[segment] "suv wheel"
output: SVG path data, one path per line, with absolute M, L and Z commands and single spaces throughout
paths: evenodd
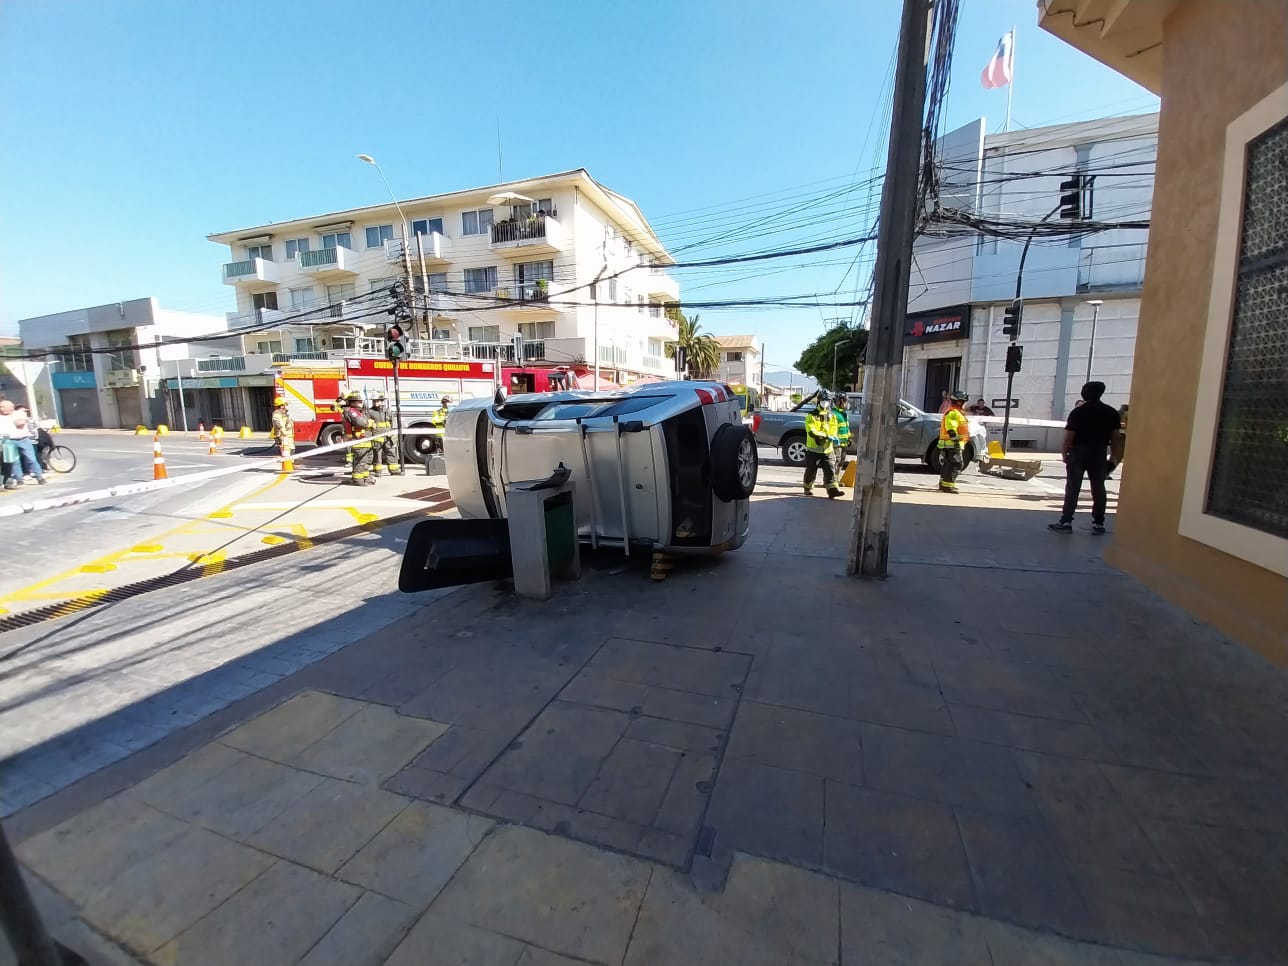
M 754 490 L 758 474 L 758 456 L 755 440 L 748 427 L 741 425 L 724 425 L 718 429 L 711 443 L 710 453 L 712 489 L 718 498 L 726 502 L 749 498 Z
M 782 445 L 781 451 L 783 460 L 791 466 L 803 466 L 806 458 L 807 446 L 803 435 L 792 435 Z

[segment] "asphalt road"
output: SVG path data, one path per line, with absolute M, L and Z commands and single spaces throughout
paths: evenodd
M 0 570 L 0 594 L 11 592 L 61 572 L 115 547 L 146 541 L 150 535 L 219 508 L 262 481 L 262 472 L 248 471 L 212 480 L 65 508 L 45 510 L 14 517 L 0 517 L 7 566 Z M 70 474 L 46 473 L 51 483 L 41 487 L 30 481 L 20 489 L 0 493 L 0 505 L 50 498 L 153 479 L 152 436 L 136 436 L 120 431 L 67 431 L 58 434 L 55 441 L 74 450 L 78 463 Z M 172 434 L 162 440 L 168 476 L 175 478 L 219 467 L 251 464 L 253 457 L 270 455 L 265 438 L 249 441 L 225 439 L 218 454 L 208 455 L 208 442 Z

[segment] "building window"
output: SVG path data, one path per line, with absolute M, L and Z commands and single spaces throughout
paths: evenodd
M 429 292 L 444 292 L 448 291 L 448 286 L 447 273 L 442 272 L 440 273 L 432 273 L 428 275 Z
M 263 340 L 256 342 L 256 352 L 260 354 L 277 354 L 282 352 L 282 345 L 280 340 Z
M 304 253 L 310 251 L 310 239 L 306 238 L 286 239 L 286 257 L 288 261 L 294 260 L 299 253 Z
M 743 352 L 739 351 L 731 351 L 725 353 L 725 358 L 726 362 L 743 362 Z
M 274 310 L 278 310 L 278 296 L 276 291 L 261 293 L 253 293 L 251 297 L 252 299 L 252 308 L 256 311 L 265 309 Z
M 497 288 L 497 269 L 494 267 L 468 269 L 464 269 L 465 293 L 470 294 L 490 293 Z
M 383 225 L 379 226 L 370 226 L 365 228 L 365 241 L 367 249 L 382 248 L 385 242 L 393 239 L 394 235 L 392 225 Z
M 487 233 L 493 223 L 493 209 L 487 208 L 462 212 L 462 234 L 467 236 Z
M 554 279 L 552 260 L 520 263 L 516 264 L 514 271 L 514 279 L 517 287 L 522 288 L 536 286 L 539 281 L 547 282 L 547 289 Z
M 436 232 L 440 234 L 444 234 L 443 221 L 441 218 L 415 219 L 411 224 L 411 230 L 413 234 L 422 234 L 427 235 Z
M 293 288 L 289 290 L 290 306 L 292 310 L 301 311 L 310 308 L 313 296 L 313 290 L 310 286 L 303 288 Z
M 616 303 L 618 300 L 618 286 L 616 278 L 609 278 L 607 281 L 608 296 L 607 300 L 611 303 Z
M 247 246 L 247 259 L 252 260 L 258 258 L 268 261 L 273 261 L 273 256 L 271 244 Z
M 294 341 L 294 351 L 297 353 L 313 353 L 317 351 L 315 340 L 310 337 L 297 337 Z
M 323 249 L 331 249 L 338 248 L 352 249 L 351 236 L 349 232 L 335 232 L 321 235 Z
M 495 343 L 500 343 L 500 333 L 499 326 L 491 325 L 485 326 L 470 326 L 468 329 L 468 337 L 470 342 Z
M 646 311 L 646 307 L 645 300 L 643 295 L 639 295 L 637 298 L 638 311 L 642 314 Z
M 344 301 L 355 297 L 356 293 L 355 283 L 342 283 L 327 285 L 326 290 L 328 303 L 334 305 Z
M 397 276 L 385 277 L 387 278 L 375 279 L 370 281 L 370 292 L 374 293 L 389 294 L 390 290 L 399 280 Z
M 134 330 L 116 330 L 105 333 L 108 346 L 117 350 L 108 354 L 108 369 L 114 371 L 130 370 L 137 367 L 136 353 L 133 347 L 136 337 Z
M 1288 383 L 1283 374 L 1288 371 L 1288 341 L 1285 337 L 1288 314 L 1288 122 L 1286 118 L 1248 143 L 1243 174 L 1242 215 L 1233 302 L 1206 508 L 1208 514 L 1279 537 L 1288 538 L 1288 503 L 1284 499 L 1284 482 L 1288 477 Z
M 56 353 L 56 357 L 65 371 L 84 372 L 92 371 L 93 367 L 88 336 L 80 335 L 68 336 L 66 349 Z
M 527 341 L 534 341 L 555 338 L 555 322 L 551 321 L 520 323 L 518 327 L 520 335 Z

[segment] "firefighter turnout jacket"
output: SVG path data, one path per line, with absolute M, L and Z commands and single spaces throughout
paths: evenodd
M 827 454 L 832 454 L 832 440 L 838 436 L 838 427 L 836 414 L 830 410 L 825 413 L 817 411 L 808 413 L 805 420 L 806 441 L 807 449 L 813 452 Z
M 951 408 L 942 415 L 939 439 L 939 449 L 949 449 L 964 445 L 969 436 L 969 426 L 967 417 L 964 412 L 956 408 Z

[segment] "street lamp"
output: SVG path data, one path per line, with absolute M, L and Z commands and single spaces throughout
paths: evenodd
M 1091 381 L 1094 356 L 1094 346 L 1096 335 L 1099 308 L 1103 304 L 1103 300 L 1096 299 L 1085 302 L 1093 307 L 1093 315 L 1088 353 L 1086 383 Z
M 837 355 L 841 346 L 840 341 L 834 345 L 833 360 L 832 385 L 832 391 L 836 393 L 837 379 Z
M 358 154 L 358 159 L 375 167 L 390 193 L 391 197 L 400 217 L 403 230 L 404 248 L 405 253 L 408 236 L 408 225 L 407 221 L 395 194 L 386 177 L 381 167 L 372 156 L 365 154 Z

